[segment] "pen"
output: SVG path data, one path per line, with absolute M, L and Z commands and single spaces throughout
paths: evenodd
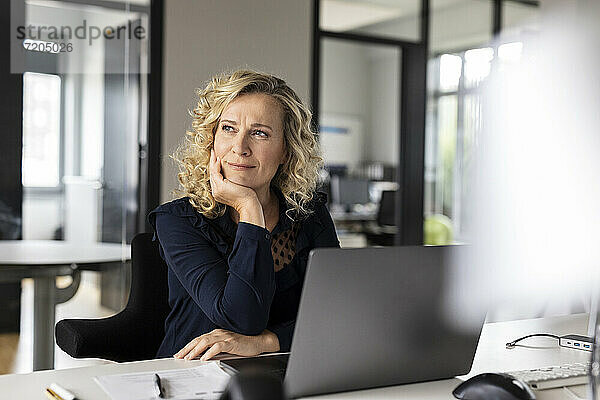
M 77 400 L 74 394 L 55 383 L 52 383 L 49 388 L 48 390 L 59 400 Z
M 51 400 L 61 400 L 54 392 L 47 388 L 46 388 L 44 392 L 48 399 Z
M 154 379 L 155 389 L 159 398 L 165 398 L 161 382 L 159 375 L 155 373 L 154 375 Z

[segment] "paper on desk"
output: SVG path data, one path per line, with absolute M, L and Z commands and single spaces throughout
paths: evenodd
M 218 367 L 217 363 L 212 362 L 191 368 L 183 369 L 121 374 L 101 376 L 93 378 L 113 400 L 157 400 L 154 388 L 154 374 L 157 373 L 160 377 L 167 399 L 218 399 L 229 380 L 230 376 Z

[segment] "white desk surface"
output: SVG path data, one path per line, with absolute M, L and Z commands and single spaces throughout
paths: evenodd
M 587 314 L 579 314 L 568 316 L 485 324 L 471 373 L 461 379 L 480 373 L 517 370 L 573 362 L 586 362 L 589 358 L 589 352 L 559 348 L 555 340 L 541 338 L 533 338 L 526 340 L 524 344 L 532 347 L 518 347 L 511 350 L 505 349 L 505 343 L 530 333 L 585 334 L 587 329 Z M 0 387 L 4 398 L 42 399 L 44 388 L 55 382 L 70 390 L 81 400 L 106 400 L 110 398 L 92 381 L 93 376 L 120 373 L 185 368 L 196 365 L 202 362 L 167 359 L 126 363 L 108 363 L 104 365 L 60 370 L 40 371 L 27 374 L 0 375 Z M 447 380 L 318 396 L 314 398 L 335 400 L 350 399 L 409 399 L 448 400 L 453 399 L 451 392 L 461 381 L 456 378 Z M 543 400 L 563 399 L 568 398 L 560 388 L 536 392 L 538 399 Z M 582 385 L 573 388 L 579 396 L 585 396 L 586 387 Z
M 99 243 L 83 244 L 65 241 L 41 240 L 7 240 L 5 241 L 0 241 L 0 265 L 5 267 L 8 266 L 33 266 L 56 265 L 85 264 L 113 262 L 130 259 L 131 250 L 129 245 L 122 246 L 121 244 L 105 243 Z

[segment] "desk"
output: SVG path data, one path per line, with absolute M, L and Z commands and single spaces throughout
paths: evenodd
M 365 225 L 369 223 L 375 224 L 377 213 L 376 211 L 354 212 L 347 212 L 343 210 L 337 210 L 332 207 L 329 211 L 337 231 L 347 233 L 363 233 L 365 229 Z
M 334 222 L 360 222 L 375 221 L 377 217 L 377 211 L 356 212 L 350 211 L 351 212 L 341 211 L 337 211 L 331 210 L 330 213 Z
M 130 260 L 130 246 L 104 243 L 80 244 L 69 242 L 45 240 L 22 240 L 10 241 L 0 241 L 0 282 L 10 282 L 19 281 L 24 278 L 34 278 L 34 309 L 33 324 L 34 328 L 33 347 L 33 370 L 52 369 L 54 365 L 54 340 L 55 306 L 68 300 L 74 295 L 78 288 L 80 280 L 79 269 L 87 269 L 98 270 L 100 266 Z M 73 276 L 72 284 L 65 288 L 56 288 L 56 276 Z
M 587 328 L 587 315 L 580 314 L 569 316 L 485 324 L 477 350 L 472 372 L 468 375 L 458 378 L 463 379 L 482 372 L 499 371 L 508 371 L 571 362 L 586 362 L 590 353 L 581 351 L 559 348 L 555 341 L 537 338 L 525 344 L 545 346 L 543 348 L 519 347 L 511 350 L 505 349 L 505 343 L 517 337 L 534 332 L 548 332 L 560 334 L 573 333 L 584 334 Z M 80 400 L 108 400 L 108 396 L 91 379 L 98 375 L 184 368 L 197 365 L 202 361 L 189 361 L 170 359 L 163 359 L 128 363 L 115 363 L 88 367 L 51 371 L 42 371 L 26 374 L 17 374 L 0 376 L 0 387 L 5 398 L 41 398 L 43 390 L 53 381 L 72 391 Z M 453 399 L 451 392 L 461 381 L 455 378 L 446 380 L 325 395 L 310 398 L 336 400 L 375 399 L 446 400 Z M 553 389 L 535 392 L 539 400 L 565 399 L 562 389 Z M 580 395 L 585 395 L 585 385 L 573 388 Z

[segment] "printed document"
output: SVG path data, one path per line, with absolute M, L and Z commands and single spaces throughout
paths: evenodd
M 113 400 L 157 400 L 154 381 L 154 373 L 159 375 L 165 394 L 165 398 L 174 400 L 211 399 L 218 399 L 227 385 L 230 376 L 219 367 L 216 362 L 212 362 L 195 367 L 183 369 L 121 374 L 101 376 L 93 378 Z

